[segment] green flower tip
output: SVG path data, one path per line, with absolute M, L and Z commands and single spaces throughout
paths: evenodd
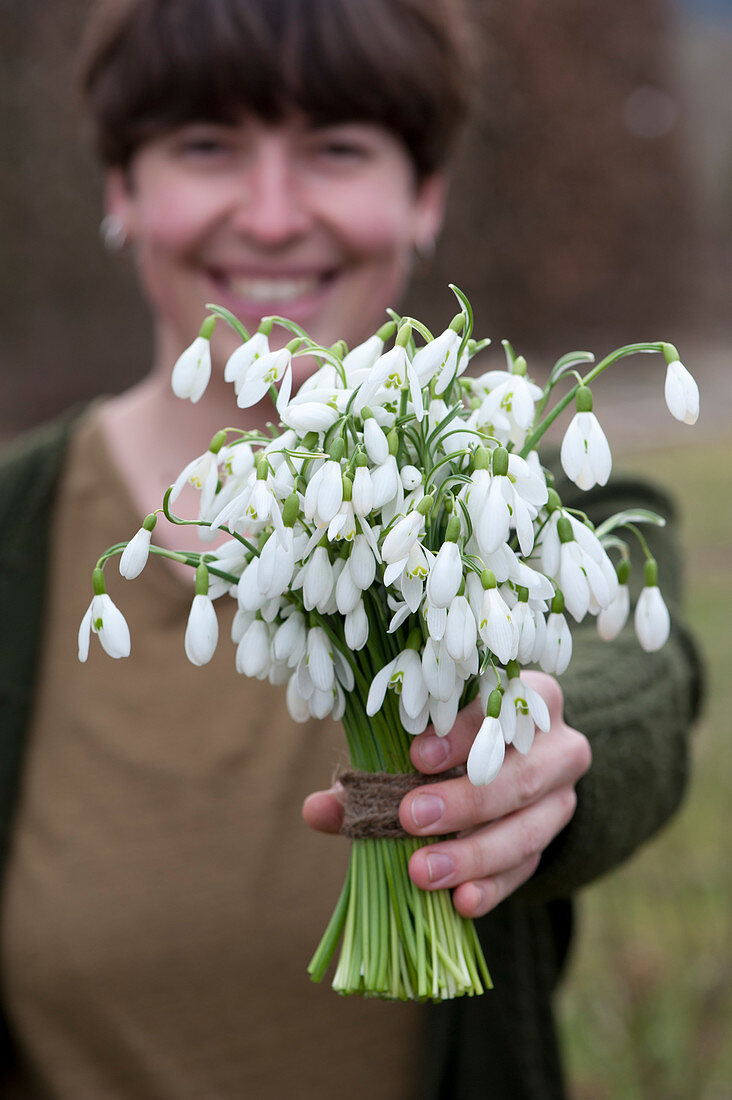
M 664 342 L 662 344 L 662 348 L 665 360 L 667 364 L 679 360 L 679 354 L 675 346 L 672 344 Z
M 644 579 L 646 587 L 655 587 L 658 583 L 658 568 L 656 560 L 653 558 L 648 558 L 645 563 L 644 570 Z
M 106 588 L 103 570 L 100 568 L 94 568 L 92 578 L 94 594 L 97 595 L 101 595 L 106 593 Z
M 269 472 L 269 464 L 266 455 L 260 452 L 255 459 L 256 474 L 258 480 L 266 480 Z
M 396 456 L 399 449 L 399 435 L 396 428 L 391 428 L 387 435 L 388 448 L 389 452 L 392 456 Z
M 562 591 L 557 588 L 555 594 L 552 600 L 550 609 L 552 613 L 559 614 L 563 613 L 565 606 L 565 602 Z
M 215 316 L 208 316 L 203 322 L 199 331 L 199 336 L 207 340 L 210 340 L 214 330 L 216 320 Z
M 518 356 L 514 361 L 512 368 L 512 373 L 515 375 L 525 376 L 527 373 L 527 363 L 524 356 Z
M 383 324 L 377 331 L 376 336 L 383 342 L 385 342 L 393 336 L 397 328 L 396 323 L 392 320 Z
M 354 462 L 356 467 L 364 467 L 368 466 L 368 458 L 367 454 L 363 451 L 359 450 L 355 456 Z
M 293 527 L 298 517 L 300 510 L 300 501 L 298 493 L 293 491 L 287 498 L 283 507 L 282 516 L 284 526 L 289 527 Z
M 548 490 L 547 511 L 549 514 L 561 508 L 561 498 L 555 489 L 551 488 Z
M 461 533 L 461 524 L 460 517 L 453 514 L 448 522 L 445 537 L 445 542 L 457 542 Z
M 303 438 L 303 446 L 308 450 L 312 450 L 318 445 L 318 433 L 312 430 L 307 432 Z
M 145 518 L 142 525 L 143 529 L 147 531 L 152 532 L 156 526 L 157 520 L 157 515 L 154 513 L 149 513 Z
M 562 516 L 559 520 L 557 526 L 557 532 L 561 543 L 564 544 L 575 541 L 575 537 L 572 528 L 571 522 L 567 516 Z
M 209 451 L 214 454 L 218 454 L 226 442 L 227 436 L 226 432 L 223 430 L 218 430 L 213 437 L 209 445 Z
M 343 439 L 339 436 L 334 441 L 329 449 L 329 454 L 331 459 L 337 462 L 339 462 L 344 458 L 346 447 Z
M 592 392 L 588 386 L 583 385 L 578 388 L 576 396 L 576 412 L 592 412 L 593 404 Z
M 348 352 L 348 346 L 343 339 L 338 340 L 331 346 L 330 350 L 337 358 L 343 359 Z
M 374 418 L 374 414 L 372 410 L 369 406 L 364 406 L 361 413 L 361 417 L 364 422 L 368 419 Z
M 481 574 L 481 583 L 484 590 L 496 588 L 497 584 L 495 575 L 493 571 L 486 568 Z
M 286 346 L 286 350 L 293 354 L 302 346 L 303 342 L 303 338 L 298 336 L 289 341 Z
M 209 572 L 207 566 L 202 563 L 196 567 L 195 584 L 195 595 L 208 595 L 209 583 Z
M 505 448 L 498 446 L 493 450 L 492 457 L 493 476 L 506 476 L 508 472 L 508 453 Z
M 527 587 L 519 585 L 516 589 L 518 601 L 520 603 L 527 603 L 529 599 L 529 591 Z
M 449 328 L 458 334 L 462 332 L 465 326 L 466 317 L 464 312 L 461 312 L 455 315 L 450 323 Z
M 409 321 L 404 321 L 401 325 L 397 334 L 395 344 L 403 348 L 407 347 L 411 338 L 412 332 L 412 327 Z
M 431 510 L 433 505 L 433 495 L 428 494 L 421 499 L 416 509 L 422 516 L 427 516 Z
M 268 336 L 271 334 L 274 325 L 274 321 L 270 318 L 263 318 L 259 326 L 258 332 Z
M 474 452 L 474 467 L 476 470 L 481 469 L 489 469 L 491 462 L 491 453 L 489 449 L 482 445 L 479 445 Z
M 486 717 L 499 718 L 502 703 L 503 693 L 502 688 L 497 687 L 490 693 L 486 708 Z
M 342 478 L 343 492 L 343 500 L 349 503 L 352 499 L 352 480 L 344 474 Z
M 520 674 L 521 670 L 518 661 L 514 659 L 509 661 L 506 666 L 506 672 L 509 679 L 517 678 Z
M 623 585 L 627 584 L 631 573 L 631 564 L 629 560 L 624 558 L 617 564 L 616 572 L 619 583 Z

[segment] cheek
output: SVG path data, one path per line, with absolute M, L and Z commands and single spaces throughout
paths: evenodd
M 400 192 L 394 193 L 376 183 L 371 186 L 332 202 L 330 206 L 330 218 L 344 248 L 356 258 L 367 259 L 383 259 L 409 250 L 412 242 L 412 209 L 406 195 Z

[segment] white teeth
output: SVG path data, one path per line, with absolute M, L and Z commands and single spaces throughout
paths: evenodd
M 232 289 L 236 294 L 257 302 L 288 302 L 314 292 L 319 284 L 319 280 L 316 276 L 297 279 L 255 279 L 231 277 L 230 284 Z

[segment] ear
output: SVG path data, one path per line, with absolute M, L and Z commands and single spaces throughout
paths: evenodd
M 442 229 L 448 186 L 448 178 L 444 172 L 436 172 L 422 179 L 417 186 L 415 219 L 414 226 L 414 244 L 416 248 L 428 250 L 433 247 Z

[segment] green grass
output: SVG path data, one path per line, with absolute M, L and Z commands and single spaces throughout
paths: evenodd
M 578 945 L 570 974 L 560 999 L 561 1024 L 573 1100 L 728 1100 L 732 1095 L 732 830 L 732 677 L 729 673 L 732 576 L 729 561 L 732 550 L 732 444 L 716 440 L 691 448 L 651 451 L 622 462 L 673 488 L 681 504 L 687 565 L 687 617 L 703 647 L 707 661 L 708 689 L 705 711 L 694 739 L 694 774 L 685 805 L 671 825 L 621 870 L 584 892 L 581 899 Z

